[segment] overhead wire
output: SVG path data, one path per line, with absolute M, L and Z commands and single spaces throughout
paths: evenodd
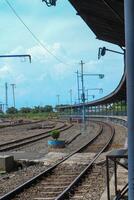
M 38 42 L 40 46 L 52 56 L 59 62 L 65 65 L 69 65 L 70 67 L 70 65 L 64 62 L 54 54 L 47 48 L 46 47 L 43 42 L 41 42 L 39 38 L 34 34 L 36 33 L 32 33 L 34 32 L 28 27 L 24 21 L 19 15 L 16 11 L 14 7 L 10 4 L 8 0 L 5 0 L 5 1 L 10 9 L 11 9 L 14 14 L 18 19 L 25 27 L 36 41 Z

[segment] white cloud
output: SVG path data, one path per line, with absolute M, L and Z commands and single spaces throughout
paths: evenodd
M 59 64 L 55 64 L 51 70 L 51 76 L 55 79 L 63 79 L 63 80 L 68 77 L 69 77 L 74 74 L 75 70 L 76 72 L 75 67 L 76 66 L 66 64 L 66 65 L 62 63 L 57 63 Z
M 0 77 L 4 78 L 5 77 L 9 75 L 11 72 L 12 74 L 12 70 L 10 65 L 4 65 L 4 66 L 0 68 Z
M 29 94 L 29 93 L 28 89 L 24 88 L 23 90 L 22 88 L 18 90 L 16 88 L 17 92 L 17 96 L 19 97 L 23 97 Z
M 15 79 L 15 83 L 18 84 L 25 82 L 27 80 L 25 76 L 23 75 L 25 74 L 19 74 Z
M 23 47 L 21 46 L 19 46 L 9 52 L 9 54 L 23 54 L 24 53 L 25 55 L 25 51 Z
M 100 68 L 100 64 L 103 62 L 99 60 L 91 60 L 85 64 L 85 71 L 87 72 L 88 71 L 93 73 L 97 73 L 95 72 L 102 70 Z
M 49 60 L 51 56 L 51 59 L 55 57 L 53 56 L 54 55 L 56 56 L 59 54 L 61 47 L 60 43 L 53 43 L 52 45 L 48 45 L 42 42 L 44 46 L 44 49 L 42 46 L 38 45 L 36 45 L 28 49 L 27 50 L 26 52 L 32 56 L 32 60 L 37 61 L 41 63 L 44 63 L 49 61 Z M 52 54 L 53 54 L 52 56 L 51 54 Z
M 47 74 L 43 74 L 45 73 L 41 74 L 37 79 L 39 81 L 43 81 L 47 76 Z

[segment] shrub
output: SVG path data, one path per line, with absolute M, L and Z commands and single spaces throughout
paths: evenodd
M 50 133 L 53 139 L 57 140 L 58 139 L 60 135 L 60 131 L 58 130 L 52 130 L 54 131 L 50 131 L 52 132 Z
M 27 107 L 22 107 L 20 110 L 21 113 L 30 113 L 31 112 L 31 108 Z
M 18 110 L 16 109 L 17 108 L 11 107 L 7 109 L 6 113 L 9 114 L 14 114 L 18 113 Z

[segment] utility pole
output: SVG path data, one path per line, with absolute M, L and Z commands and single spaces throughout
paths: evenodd
M 15 87 L 15 84 L 10 84 L 12 88 L 13 100 L 13 104 L 15 109 L 15 89 L 14 91 Z
M 2 110 L 4 113 L 4 106 L 6 105 L 2 104 Z
M 57 104 L 59 107 L 60 101 L 60 95 L 59 94 L 55 96 L 57 96 Z
M 8 108 L 8 85 L 6 81 L 5 86 L 5 100 L 6 112 Z
M 72 106 L 72 90 L 71 88 L 69 92 L 70 94 L 70 103 Z
M 1 101 L 0 104 L 0 112 L 4 112 L 3 111 L 2 105 L 3 105 Z
M 78 69 L 76 73 L 77 75 L 77 84 L 78 96 L 78 103 L 80 103 L 80 95 L 79 90 L 80 92 L 79 81 L 79 74 Z
M 83 106 L 83 111 L 82 120 L 84 128 L 85 131 L 85 93 L 84 84 L 84 80 L 83 76 L 84 78 L 83 73 L 83 67 L 85 63 L 81 60 L 80 64 L 81 66 L 81 79 L 82 89 L 82 93 L 81 97 L 83 105 L 82 108 Z
M 71 88 L 69 92 L 70 94 L 70 105 L 71 103 L 70 111 L 70 115 L 72 115 L 72 90 Z

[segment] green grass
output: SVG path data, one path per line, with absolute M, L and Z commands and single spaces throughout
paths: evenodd
M 22 119 L 37 120 L 44 120 L 53 118 L 57 118 L 58 117 L 57 113 L 51 112 L 53 113 L 23 113 L 9 114 L 2 114 L 1 113 L 0 118 L 7 118 L 16 120 L 17 119 Z

